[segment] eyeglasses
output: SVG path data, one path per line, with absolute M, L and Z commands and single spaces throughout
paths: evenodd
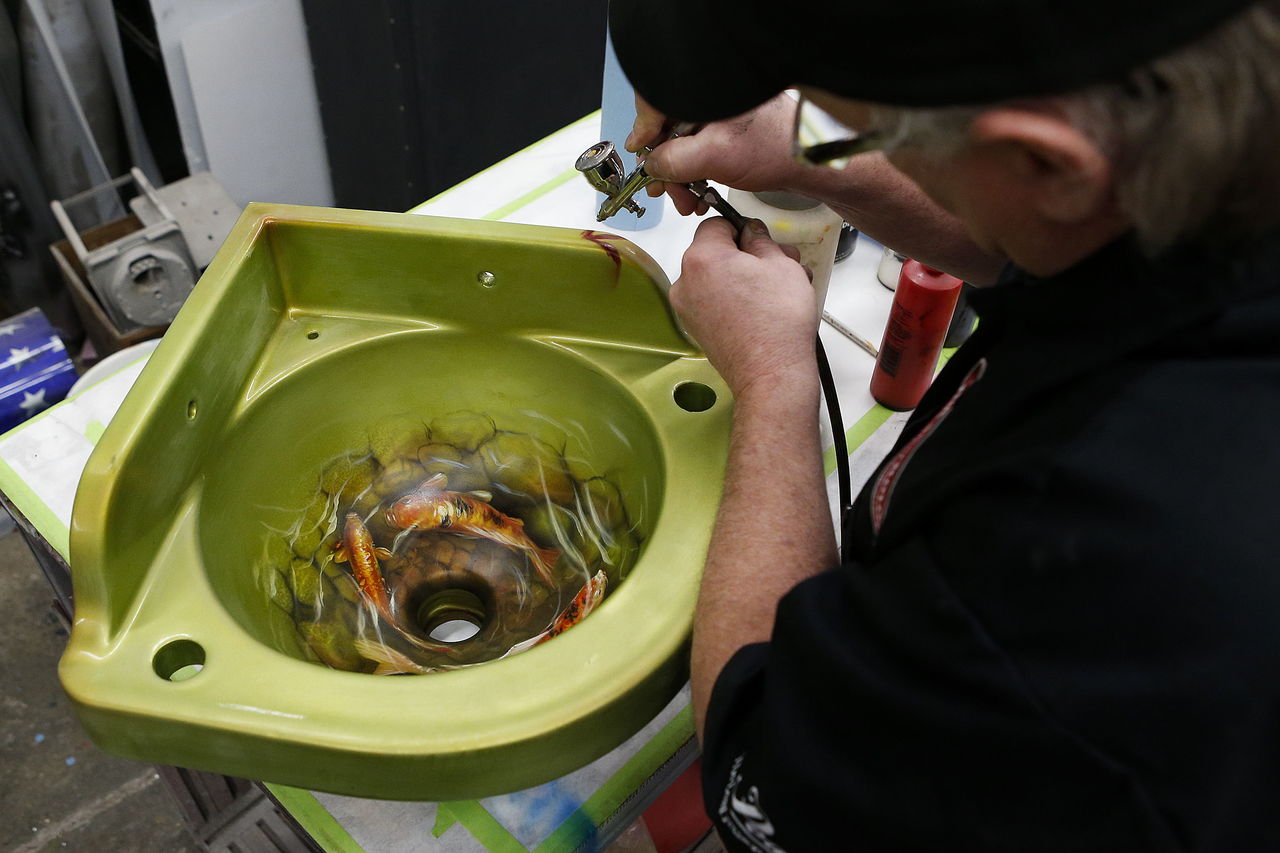
M 800 94 L 793 131 L 793 157 L 797 162 L 817 166 L 823 165 L 842 170 L 852 156 L 882 148 L 886 142 L 884 133 L 877 130 L 858 132 L 852 131 Z

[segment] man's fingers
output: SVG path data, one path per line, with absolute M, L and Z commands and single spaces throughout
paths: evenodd
M 646 185 L 645 192 L 650 198 L 658 198 L 665 194 L 670 195 L 674 206 L 681 215 L 695 214 L 702 217 L 710 208 L 706 202 L 696 196 L 682 184 L 655 180 Z
M 681 274 L 672 285 L 669 296 L 678 315 L 683 312 L 686 300 L 684 283 L 687 275 L 697 278 L 721 269 L 726 254 L 737 254 L 736 232 L 732 225 L 721 216 L 702 220 L 696 229 L 692 243 L 685 252 L 681 261 Z
M 760 219 L 750 219 L 740 234 L 727 219 L 718 216 L 702 221 L 695 233 L 694 244 L 707 248 L 726 248 L 730 245 L 764 260 L 783 256 L 797 263 L 800 263 L 800 252 L 795 246 L 777 244 L 770 236 L 765 224 Z
M 698 212 L 697 208 L 699 201 L 687 188 L 679 184 L 669 183 L 664 185 L 673 203 L 680 215 L 689 215 Z
M 674 138 L 661 144 L 645 157 L 645 170 L 657 180 L 682 183 L 706 179 L 707 144 L 696 136 Z
M 663 129 L 666 117 L 646 102 L 638 93 L 635 97 L 636 117 L 633 127 L 624 144 L 625 149 L 634 153 L 643 147 L 656 141 Z
M 772 239 L 765 224 L 760 219 L 749 219 L 738 240 L 739 247 L 744 251 L 763 259 L 775 257 L 781 254 L 787 254 L 784 248 Z
M 748 221 L 738 240 L 739 247 L 744 251 L 762 259 L 775 258 L 781 255 L 796 263 L 801 263 L 801 254 L 795 246 L 780 244 L 773 240 L 763 222 L 756 218 Z M 813 272 L 809 267 L 801 265 L 811 283 L 813 279 Z
M 696 230 L 690 251 L 705 252 L 719 252 L 731 250 L 736 251 L 737 232 L 727 219 L 717 216 L 702 221 Z
M 792 262 L 800 263 L 800 252 L 794 246 L 777 244 L 769 235 L 764 223 L 757 219 L 748 220 L 746 228 L 739 234 L 727 219 L 717 216 L 703 221 L 696 230 L 693 243 L 686 257 L 691 254 L 700 261 L 706 261 L 713 257 L 730 250 L 740 250 L 763 260 L 784 256 Z M 806 267 L 802 267 L 811 282 L 813 272 Z
M 801 265 L 810 283 L 812 283 L 814 276 L 813 271 L 810 267 L 803 264 L 801 254 L 798 248 L 792 245 L 779 244 L 782 253 L 792 260 Z

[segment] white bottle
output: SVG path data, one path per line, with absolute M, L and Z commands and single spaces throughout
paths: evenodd
M 840 234 L 842 218 L 827 206 L 815 200 L 795 194 L 781 191 L 756 193 L 730 189 L 727 201 L 744 216 L 763 220 L 773 239 L 781 244 L 794 246 L 800 252 L 800 262 L 812 272 L 816 300 L 820 311 L 825 302 Z

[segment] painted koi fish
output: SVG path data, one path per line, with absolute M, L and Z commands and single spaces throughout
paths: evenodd
M 545 583 L 554 584 L 551 567 L 560 556 L 558 549 L 542 549 L 523 531 L 523 521 L 505 515 L 487 503 L 491 496 L 486 492 L 461 493 L 447 490 L 447 479 L 444 474 L 436 474 L 408 494 L 396 501 L 386 510 L 385 517 L 388 524 L 399 529 L 426 531 L 436 530 L 487 539 L 514 550 L 526 553 L 535 570 Z
M 375 642 L 363 637 L 357 637 L 354 642 L 356 652 L 363 658 L 377 664 L 374 675 L 425 674 L 442 670 L 420 665 L 407 656 L 379 642 Z
M 566 608 L 553 620 L 552 624 L 545 633 L 544 641 L 555 637 L 577 624 L 594 610 L 604 598 L 608 582 L 605 570 L 600 570 L 585 583 L 583 587 Z
M 607 575 L 601 569 L 585 583 L 583 587 L 565 609 L 555 617 L 548 629 L 537 635 L 513 646 L 503 657 L 521 652 L 554 638 L 580 622 L 596 608 L 603 599 L 607 588 Z
M 419 649 L 432 652 L 444 652 L 450 649 L 446 646 L 429 643 L 406 631 L 399 625 L 391 608 L 389 593 L 378 562 L 379 557 L 385 559 L 392 556 L 391 552 L 374 544 L 372 537 L 361 517 L 356 512 L 349 512 L 346 517 L 343 535 L 335 550 L 334 561 L 351 563 L 352 574 L 363 597 L 371 603 L 381 618 L 402 637 Z
M 393 555 L 385 548 L 375 546 L 372 537 L 360 516 L 354 512 L 349 512 L 346 516 L 342 538 L 335 549 L 334 560 L 338 562 L 350 562 L 353 576 L 361 593 L 387 622 L 394 623 L 389 594 L 378 561 L 379 557 L 386 559 Z

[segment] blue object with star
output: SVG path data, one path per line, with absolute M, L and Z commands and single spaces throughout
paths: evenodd
M 43 313 L 37 307 L 0 322 L 0 432 L 9 430 L 46 408 L 64 399 L 78 376 L 64 345 Z

